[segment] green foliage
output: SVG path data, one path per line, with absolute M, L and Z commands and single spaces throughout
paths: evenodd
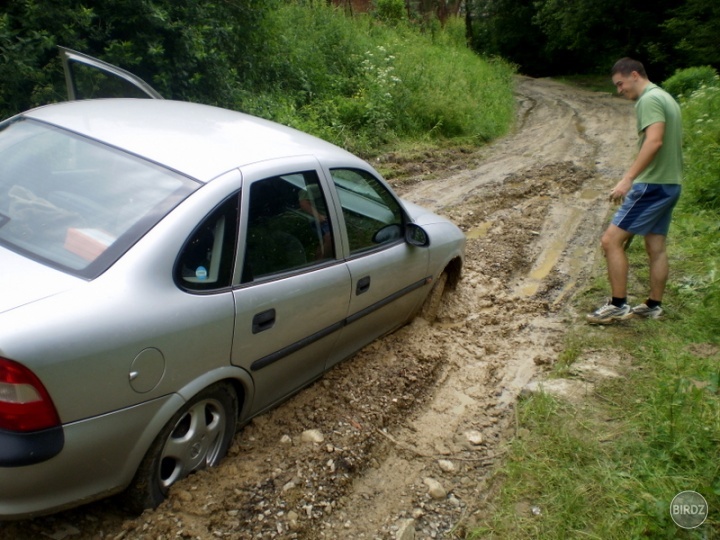
M 350 16 L 322 1 L 289 2 L 252 0 L 237 2 L 196 2 L 192 0 L 109 0 L 84 7 L 74 7 L 62 1 L 27 0 L 14 3 L 0 18 L 0 114 L 5 117 L 32 106 L 65 99 L 64 81 L 55 45 L 61 44 L 100 58 L 137 74 L 168 98 L 201 102 L 241 110 L 307 131 L 355 151 L 368 154 L 382 144 L 394 140 L 459 138 L 477 142 L 489 140 L 503 133 L 513 120 L 512 67 L 501 61 L 485 61 L 470 51 L 465 44 L 463 21 L 452 18 L 426 32 L 399 22 L 406 18 L 404 0 L 383 0 L 376 3 L 375 16 Z
M 29 2 L 11 4 L 0 17 L 0 77 L 3 82 L 0 86 L 0 118 L 4 118 L 28 108 L 50 101 L 62 99 L 64 95 L 62 74 L 55 47 L 58 40 L 65 42 L 77 42 L 74 28 L 88 24 L 88 10 L 80 9 L 72 11 L 58 9 L 51 4 L 42 9 L 35 3 Z M 25 24 L 25 18 L 33 19 Z
M 379 20 L 387 24 L 395 25 L 407 19 L 407 14 L 404 0 L 376 0 L 373 15 Z
M 450 17 L 445 23 L 444 27 L 443 27 L 432 35 L 433 43 L 437 45 L 442 45 L 450 47 L 465 48 L 468 46 L 468 39 L 465 22 L 461 19 L 457 17 Z
M 708 84 L 704 84 L 682 101 L 684 132 L 684 190 L 683 199 L 689 204 L 708 210 L 720 211 L 720 79 L 715 75 Z
M 310 6 L 288 3 L 274 10 L 265 21 L 262 50 L 259 56 L 262 60 L 257 64 L 244 82 L 246 88 L 263 92 L 291 94 L 298 105 L 303 105 L 315 99 L 338 93 L 346 93 L 359 69 L 353 58 L 369 46 L 365 32 L 356 37 L 352 18 L 346 17 L 342 12 L 322 5 Z
M 720 29 L 720 4 L 714 0 L 659 0 L 652 2 L 627 2 L 620 0 L 487 0 L 470 0 L 466 3 L 472 18 L 472 39 L 474 47 L 482 53 L 501 55 L 509 61 L 519 64 L 523 72 L 532 75 L 561 75 L 607 71 L 619 57 L 632 56 L 644 62 L 652 78 L 663 79 L 676 69 L 692 65 L 709 64 L 720 69 L 720 50 L 717 39 Z
M 596 33 L 596 27 L 602 22 L 602 8 L 597 3 L 579 2 L 566 3 L 561 0 L 544 0 L 535 2 L 536 10 L 533 22 L 542 28 L 548 39 L 549 46 L 556 49 L 563 48 L 571 50 L 586 50 L 592 46 L 592 42 Z M 578 28 L 583 28 L 585 32 L 577 32 Z
M 678 70 L 670 77 L 662 83 L 662 87 L 677 99 L 689 97 L 691 93 L 699 89 L 703 86 L 718 86 L 718 75 L 716 70 L 709 66 L 703 66 L 701 67 L 694 67 Z
M 90 3 L 88 8 L 60 0 L 11 2 L 0 18 L 0 73 L 3 77 L 3 84 L 0 88 L 0 116 L 5 117 L 35 105 L 64 99 L 64 83 L 55 45 L 63 45 L 92 55 L 130 70 L 149 82 L 165 97 L 210 103 L 229 106 L 239 77 L 252 70 L 259 61 L 258 33 L 262 30 L 262 20 L 278 1 L 246 0 L 242 2 L 196 2 L 192 0 L 110 0 Z
M 720 306 L 705 307 L 699 297 L 692 300 L 673 292 L 669 299 L 675 310 L 662 321 L 641 321 L 600 331 L 591 327 L 580 328 L 570 337 L 571 357 L 580 362 L 583 358 L 616 357 L 619 376 L 605 381 L 577 400 L 542 393 L 534 394 L 518 404 L 518 430 L 504 464 L 496 476 L 498 494 L 490 503 L 490 510 L 472 538 L 593 538 L 614 539 L 637 538 L 709 538 L 720 524 L 712 515 L 698 531 L 680 531 L 670 518 L 669 503 L 678 492 L 690 489 L 703 493 L 711 508 L 720 504 L 720 469 L 715 458 L 720 435 L 719 355 L 717 315 L 708 320 L 709 311 Z M 707 253 L 681 247 L 682 256 L 701 264 Z M 563 366 L 561 376 L 572 378 L 572 372 Z M 528 511 L 531 504 L 540 510 L 537 516 Z M 714 245 L 707 246 L 708 252 L 717 246 L 717 230 Z
M 430 44 L 423 47 L 405 41 L 398 51 L 398 76 L 404 81 L 397 99 L 397 105 L 404 115 L 398 119 L 404 130 L 411 133 L 437 134 L 442 137 L 472 137 L 484 142 L 502 133 L 515 109 L 511 97 L 502 89 L 510 87 L 512 71 L 502 62 L 485 61 L 481 62 L 465 48 L 448 48 Z
M 365 153 L 388 141 L 417 138 L 460 138 L 484 141 L 502 134 L 513 119 L 512 68 L 503 62 L 483 60 L 471 52 L 464 44 L 462 21 L 450 20 L 445 28 L 433 33 L 422 33 L 407 25 L 391 26 L 379 24 L 371 17 L 347 17 L 341 12 L 323 5 L 305 6 L 288 4 L 276 10 L 266 21 L 270 38 L 264 45 L 265 63 L 253 74 L 252 91 L 239 95 L 237 108 L 302 129 L 355 151 Z
M 500 56 L 519 65 L 524 74 L 535 75 L 546 69 L 549 61 L 545 44 L 546 38 L 542 31 L 533 21 L 536 11 L 534 0 L 491 0 L 486 2 L 477 0 L 469 3 L 468 7 L 471 11 L 472 29 L 470 38 L 474 49 L 485 55 Z
M 681 65 L 694 65 L 711 64 L 720 68 L 720 49 L 717 38 L 720 33 L 720 4 L 714 0 L 687 0 L 670 12 L 671 17 L 666 20 L 663 26 L 669 38 L 674 44 L 674 51 L 677 55 Z

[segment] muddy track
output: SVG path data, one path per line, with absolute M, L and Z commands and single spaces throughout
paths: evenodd
M 478 512 L 489 495 L 487 482 L 514 431 L 514 405 L 521 390 L 543 372 L 557 357 L 568 322 L 578 318 L 569 309 L 569 299 L 587 280 L 598 258 L 597 240 L 609 210 L 605 195 L 629 164 L 634 150 L 632 105 L 625 101 L 543 80 L 520 78 L 517 85 L 518 121 L 514 133 L 472 155 L 442 156 L 445 170 L 434 169 L 429 155 L 428 173 L 393 181 L 401 195 L 451 218 L 466 231 L 468 246 L 463 280 L 446 295 L 437 323 L 430 325 L 421 319 L 370 345 L 282 406 L 252 422 L 238 434 L 228 457 L 219 468 L 198 473 L 178 484 L 162 507 L 136 518 L 124 512 L 115 498 L 53 516 L 26 522 L 0 524 L 0 539 L 88 539 L 263 538 L 328 539 L 462 538 L 478 519 Z

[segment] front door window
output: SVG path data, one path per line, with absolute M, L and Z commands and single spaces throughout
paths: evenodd
M 398 203 L 381 182 L 369 173 L 358 169 L 333 169 L 331 172 L 334 183 L 337 189 L 347 230 L 350 252 L 353 255 L 376 248 L 381 245 L 394 242 L 402 238 L 403 215 L 402 210 Z

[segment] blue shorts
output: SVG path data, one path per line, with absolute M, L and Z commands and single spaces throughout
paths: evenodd
M 677 184 L 658 184 L 637 183 L 633 186 L 611 222 L 618 227 L 633 234 L 643 236 L 650 234 L 655 234 L 667 236 L 669 230 L 672 213 L 681 193 L 681 186 Z

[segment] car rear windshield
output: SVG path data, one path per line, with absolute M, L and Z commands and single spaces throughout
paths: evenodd
M 17 252 L 54 267 L 85 278 L 95 277 L 106 269 L 169 211 L 199 186 L 192 180 L 118 150 L 29 119 L 3 125 L 0 131 L 0 244 Z

